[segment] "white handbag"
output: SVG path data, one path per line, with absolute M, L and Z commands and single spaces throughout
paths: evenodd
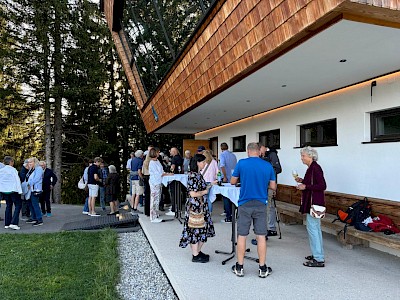
M 310 211 L 310 215 L 315 218 L 320 219 L 324 218 L 325 216 L 326 211 L 326 207 L 318 205 L 311 205 Z
M 78 188 L 84 190 L 86 188 L 86 184 L 83 178 L 82 176 L 78 183 Z

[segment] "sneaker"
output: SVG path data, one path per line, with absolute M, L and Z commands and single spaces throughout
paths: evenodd
M 82 211 L 82 214 L 87 215 L 90 213 L 87 211 Z
M 244 275 L 243 265 L 241 265 L 238 263 L 237 263 L 233 266 L 232 267 L 232 272 L 238 276 L 241 277 L 245 276 Z
M 94 217 L 99 217 L 102 215 L 95 213 L 93 214 L 88 214 L 89 216 Z
M 271 274 L 272 272 L 272 268 L 268 267 L 264 264 L 264 266 L 259 266 L 259 275 L 257 275 L 261 278 L 265 278 Z
M 232 218 L 226 218 L 222 220 L 221 219 L 221 223 L 232 223 Z
M 131 210 L 130 214 L 133 215 L 137 215 L 138 213 L 138 211 L 136 210 Z
M 252 239 L 251 242 L 253 245 L 257 245 L 257 240 L 256 239 Z M 268 236 L 265 236 L 266 241 L 268 241 Z
M 219 215 L 221 216 L 225 216 L 226 214 L 226 212 L 224 212 Z
M 192 262 L 201 263 L 207 263 L 209 260 L 209 258 L 207 258 L 199 254 L 196 256 L 192 255 Z
M 47 216 L 47 214 L 46 213 L 42 213 L 42 216 Z
M 19 219 L 22 221 L 26 221 L 29 219 L 25 216 L 23 216 Z
M 167 216 L 175 216 L 175 212 L 171 211 L 168 212 L 164 214 Z
M 20 227 L 18 225 L 12 224 L 8 226 L 10 227 L 8 228 L 15 230 L 20 230 Z
M 11 226 L 4 226 L 5 229 L 7 229 Z
M 210 255 L 204 253 L 200 251 L 198 255 L 203 257 L 208 260 L 209 260 Z
M 51 213 L 47 213 L 47 217 L 51 217 L 53 215 Z
M 31 224 L 38 222 L 37 221 L 32 219 L 28 219 L 26 222 L 26 223 Z
M 37 222 L 33 223 L 33 226 L 37 227 L 35 226 L 39 226 L 43 225 L 43 221 L 35 221 Z
M 268 231 L 267 237 L 268 236 L 277 236 L 277 231 L 269 230 Z
M 151 223 L 159 223 L 163 221 L 161 218 L 156 218 L 152 220 L 151 219 Z

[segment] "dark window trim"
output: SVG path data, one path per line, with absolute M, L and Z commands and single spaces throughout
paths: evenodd
M 240 136 L 232 137 L 232 152 L 245 152 L 246 150 L 246 135 L 242 135 Z M 242 139 L 244 140 L 239 142 L 243 142 L 243 146 L 242 144 L 240 148 L 235 148 L 235 139 Z
M 396 134 L 380 135 L 377 134 L 377 124 L 376 122 L 378 118 L 390 116 L 395 115 L 399 115 L 400 117 L 400 109 L 398 106 L 397 108 L 389 109 L 370 113 L 370 127 L 371 141 L 365 143 L 372 143 L 393 142 L 399 142 L 400 140 L 400 133 Z
M 271 132 L 277 131 L 279 136 L 279 143 L 278 147 L 275 147 L 275 145 L 267 145 L 265 146 L 271 147 L 275 149 L 281 149 L 280 144 L 280 128 L 278 128 L 276 129 L 263 131 L 258 133 L 258 140 L 260 144 L 261 142 L 260 136 L 261 138 L 261 136 L 265 136 L 270 133 L 274 134 Z
M 323 147 L 338 146 L 337 141 L 337 121 L 336 117 L 331 119 L 315 122 L 299 125 L 300 129 L 300 146 L 297 148 L 302 148 L 307 146 L 318 147 Z M 304 129 L 306 129 L 311 128 L 315 126 L 322 125 L 325 123 L 331 122 L 335 120 L 336 128 L 336 134 L 335 139 L 334 141 L 330 143 L 324 142 L 315 142 L 303 143 L 304 137 Z

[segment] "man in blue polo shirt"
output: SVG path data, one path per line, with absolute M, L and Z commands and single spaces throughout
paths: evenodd
M 267 213 L 266 209 L 268 200 L 268 188 L 276 190 L 275 174 L 271 164 L 263 160 L 259 157 L 260 153 L 260 147 L 258 143 L 249 143 L 247 147 L 248 158 L 240 160 L 236 166 L 231 178 L 231 184 L 235 184 L 240 180 L 241 185 L 238 206 L 237 235 L 237 262 L 231 269 L 239 277 L 244 277 L 243 266 L 244 258 L 246 247 L 246 239 L 250 229 L 251 223 L 253 223 L 254 230 L 257 240 L 257 249 L 259 257 L 259 277 L 265 278 L 272 272 L 272 268 L 265 266 L 267 249 L 265 236 L 267 235 Z

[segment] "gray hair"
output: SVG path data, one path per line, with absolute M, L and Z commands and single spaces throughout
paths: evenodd
M 135 157 L 137 158 L 141 158 L 139 157 L 143 156 L 143 151 L 141 150 L 137 150 L 135 153 Z
M 33 161 L 34 162 L 34 166 L 37 167 L 39 166 L 39 161 L 36 157 L 32 157 L 28 159 L 28 163 L 29 161 Z
M 252 142 L 248 144 L 247 149 L 247 150 L 254 151 L 259 151 L 260 149 L 259 143 L 255 142 Z
M 313 161 L 317 161 L 318 159 L 318 154 L 316 150 L 310 146 L 305 146 L 307 147 L 302 148 L 300 151 L 301 154 L 305 154 L 310 157 L 311 157 Z
M 114 165 L 110 165 L 108 166 L 109 172 L 110 173 L 117 173 L 116 168 Z
M 9 165 L 15 160 L 10 156 L 5 156 L 3 161 L 4 163 L 4 165 Z

